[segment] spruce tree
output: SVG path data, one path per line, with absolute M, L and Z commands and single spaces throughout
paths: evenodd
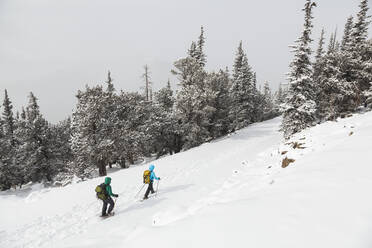
M 231 125 L 230 130 L 236 130 L 245 127 L 254 121 L 253 110 L 254 112 L 254 103 L 255 97 L 254 93 L 253 79 L 254 75 L 250 66 L 249 66 L 247 57 L 244 51 L 242 46 L 242 42 L 240 42 L 237 51 L 234 63 L 234 68 L 231 88 L 230 91 L 230 96 L 232 103 L 234 107 L 230 109 L 229 117 L 231 121 Z
M 203 67 L 204 67 L 206 63 L 206 56 L 204 52 L 204 47 L 205 41 L 203 25 L 201 28 L 201 32 L 199 37 L 198 40 L 195 52 L 196 56 L 195 57 L 198 62 L 202 68 Z
M 16 148 L 15 140 L 14 135 L 14 131 L 15 125 L 13 116 L 12 105 L 8 95 L 7 90 L 5 90 L 5 94 L 3 104 L 4 109 L 2 115 L 3 119 L 0 119 L 0 148 L 1 146 L 0 155 L 0 189 L 8 189 L 12 186 L 18 184 L 19 172 L 15 162 Z
M 275 102 L 278 110 L 278 113 L 280 113 L 284 110 L 282 108 L 282 104 L 286 103 L 285 102 L 286 96 L 286 90 L 283 88 L 282 83 L 280 83 L 278 89 L 278 90 L 276 94 Z
M 10 146 L 7 143 L 4 137 L 3 128 L 3 122 L 0 118 L 0 143 L 1 147 L 0 156 L 0 190 L 6 190 L 10 188 L 12 184 L 11 183 L 11 176 L 12 170 L 10 164 L 8 160 L 7 153 L 10 149 L 9 150 Z
M 188 149 L 204 143 L 210 137 L 206 127 L 206 118 L 203 114 L 202 110 L 205 105 L 204 95 L 205 87 L 205 82 L 207 75 L 203 68 L 197 60 L 188 56 L 187 58 L 181 59 L 175 62 L 175 70 L 171 70 L 177 77 L 179 81 L 180 89 L 177 94 L 176 101 L 176 115 L 179 120 L 181 129 L 180 132 L 182 139 L 181 143 L 183 148 Z
M 349 52 L 346 50 L 343 51 L 332 48 L 335 43 L 334 38 L 330 40 L 329 50 L 322 60 L 322 69 L 318 79 L 318 101 L 317 112 L 320 120 L 333 120 L 344 113 L 355 110 L 359 103 L 359 91 L 357 87 L 357 82 L 353 78 L 353 69 L 352 59 Z
M 17 182 L 16 184 L 21 186 L 23 184 L 28 182 L 29 180 L 29 175 L 27 166 L 26 161 L 28 159 L 28 155 L 26 147 L 27 147 L 27 141 L 28 141 L 26 125 L 27 125 L 26 114 L 24 107 L 22 107 L 21 113 L 20 113 L 18 118 L 16 118 L 14 133 L 15 143 L 16 144 L 15 149 L 15 157 L 14 155 L 17 178 Z
M 254 72 L 253 77 L 252 83 L 254 98 L 252 118 L 253 123 L 254 122 L 258 122 L 263 120 L 264 116 L 262 105 L 263 105 L 263 97 L 261 93 L 257 88 L 257 77 L 256 72 Z
M 310 0 L 306 0 L 305 7 L 303 10 L 305 13 L 305 18 L 304 29 L 300 38 L 296 41 L 297 45 L 294 46 L 294 58 L 290 65 L 289 82 L 289 90 L 284 113 L 282 126 L 283 128 L 285 137 L 288 138 L 293 134 L 311 126 L 315 120 L 315 112 L 316 108 L 315 97 L 315 87 L 311 78 L 312 72 L 310 57 L 312 52 L 310 46 L 312 40 L 310 36 L 313 27 L 312 22 L 313 17 L 312 14 L 313 7 L 317 5 Z
M 365 92 L 366 104 L 365 102 L 366 107 L 367 107 L 372 110 L 372 81 L 370 84 L 370 88 L 369 90 Z
M 4 133 L 5 137 L 7 137 L 7 141 L 10 142 L 11 146 L 14 146 L 14 125 L 13 110 L 12 112 L 13 107 L 8 95 L 7 90 L 5 90 L 5 92 L 3 104 L 4 111 L 3 112 L 3 119 L 4 125 L 3 123 Z
M 198 42 L 192 44 L 187 57 L 179 60 L 174 63 L 175 69 L 171 72 L 178 77 L 180 89 L 177 94 L 176 99 L 175 109 L 180 129 L 177 133 L 182 137 L 177 146 L 178 148 L 180 143 L 182 147 L 186 149 L 199 145 L 210 139 L 210 134 L 208 131 L 208 119 L 205 115 L 204 109 L 207 103 L 206 96 L 206 79 L 208 74 L 204 69 L 206 58 L 203 50 L 205 41 L 203 28 L 202 26 Z
M 328 54 L 330 53 L 337 52 L 337 44 L 336 46 L 337 40 L 337 28 L 331 35 L 328 46 L 327 52 Z
M 325 39 L 324 35 L 325 33 L 323 28 L 321 34 L 319 41 L 318 46 L 315 57 L 315 61 L 313 65 L 313 79 L 315 84 L 318 85 L 319 85 L 319 76 L 324 65 L 324 58 L 323 60 L 324 53 L 324 49 Z
M 321 34 L 319 41 L 318 46 L 316 53 L 315 59 L 318 60 L 322 58 L 324 54 L 324 47 L 323 47 L 325 43 L 325 36 L 324 38 L 325 33 L 324 29 L 322 29 Z
M 363 92 L 364 98 L 364 105 L 367 106 L 371 107 L 371 99 L 370 95 L 372 94 L 372 62 L 371 64 L 372 58 L 372 39 L 369 39 L 364 47 L 362 54 L 363 54 L 363 60 L 361 73 L 361 77 L 365 85 L 364 88 Z M 369 86 L 368 84 L 367 82 L 369 82 Z
M 122 162 L 121 168 L 127 160 L 130 164 L 134 164 L 139 159 L 144 156 L 149 156 L 151 152 L 151 145 L 149 148 L 149 143 L 151 142 L 152 136 L 150 129 L 148 125 L 151 118 L 153 103 L 147 101 L 144 97 L 137 93 L 130 93 L 123 92 L 118 96 L 117 115 L 118 119 L 116 131 L 116 134 L 119 138 L 118 142 L 116 146 L 118 150 L 123 152 L 118 157 Z M 128 167 L 126 164 L 124 167 Z
M 115 95 L 110 91 L 104 91 L 101 86 L 97 86 L 91 88 L 87 86 L 85 91 L 79 91 L 77 95 L 78 101 L 77 107 L 72 116 L 72 137 L 71 144 L 77 167 L 77 174 L 82 177 L 90 177 L 94 168 L 98 168 L 99 174 L 101 177 L 107 175 L 106 166 L 112 162 L 113 154 L 116 150 L 115 146 L 118 136 L 115 132 L 115 101 Z
M 115 88 L 112 82 L 113 82 L 113 80 L 111 76 L 111 72 L 109 70 L 108 72 L 107 79 L 105 83 L 107 84 L 107 92 L 113 93 L 115 90 Z
M 29 177 L 28 180 L 35 182 L 47 181 L 51 181 L 56 172 L 55 168 L 51 159 L 53 156 L 50 149 L 48 123 L 43 117 L 40 111 L 36 96 L 31 92 L 29 96 L 29 101 L 28 105 L 26 109 L 25 138 L 25 143 L 23 148 L 23 152 L 26 156 L 23 161 L 25 165 L 26 173 Z
M 266 82 L 264 83 L 263 94 L 263 98 L 264 100 L 262 108 L 263 110 L 263 119 L 265 120 L 270 119 L 276 116 L 277 114 L 275 110 L 275 108 L 272 93 L 269 85 L 268 82 Z
M 360 9 L 357 15 L 356 21 L 355 22 L 352 33 L 352 45 L 354 49 L 358 49 L 359 47 L 364 45 L 366 40 L 367 40 L 368 34 L 368 30 L 370 22 L 370 16 L 368 16 L 368 11 L 369 9 L 368 4 L 368 0 L 361 0 L 359 7 Z
M 193 58 L 197 60 L 197 55 L 198 57 L 196 42 L 194 41 L 192 41 L 190 48 L 188 51 L 188 53 L 189 57 Z
M 368 13 L 369 8 L 368 5 L 368 0 L 361 0 L 359 7 L 360 9 L 357 15 L 351 35 L 352 39 L 350 46 L 351 47 L 352 59 L 353 59 L 351 63 L 353 74 L 354 80 L 357 81 L 359 90 L 361 92 L 369 89 L 370 85 L 369 84 L 372 80 L 371 65 L 370 61 L 372 58 L 368 54 L 368 48 L 367 44 L 368 30 L 371 22 Z
M 156 103 L 165 110 L 169 112 L 171 112 L 174 105 L 175 100 L 173 95 L 173 91 L 171 88 L 170 81 L 168 80 L 166 87 L 165 87 L 161 89 L 157 92 L 155 94 L 155 103 Z
M 230 80 L 229 76 L 228 71 L 221 70 L 217 73 L 213 72 L 208 74 L 206 81 L 206 86 L 204 96 L 205 96 L 206 104 L 203 110 L 204 114 L 206 117 L 206 123 L 207 129 L 210 134 L 211 138 L 216 138 L 226 134 L 229 130 L 230 123 L 228 117 L 229 111 L 232 107 L 231 104 L 229 92 Z
M 176 130 L 177 126 L 177 120 L 173 110 L 174 103 L 175 101 L 169 80 L 168 79 L 167 85 L 155 93 L 155 99 L 154 104 L 148 106 L 149 112 L 149 116 L 148 120 L 144 124 L 148 134 L 149 138 L 148 142 L 150 151 L 157 154 L 157 158 L 167 153 L 172 154 L 180 150 L 175 149 L 175 141 L 179 138 Z
M 71 135 L 71 119 L 69 116 L 68 118 L 54 125 L 50 125 L 49 131 L 50 137 L 50 148 L 53 154 L 54 165 L 56 166 L 56 169 L 59 174 L 67 174 L 70 179 L 73 175 L 73 169 L 70 164 L 73 160 L 73 156 L 70 143 Z
M 346 25 L 345 23 L 344 33 L 341 44 L 341 51 L 343 52 L 350 51 L 351 47 L 352 39 L 351 34 L 352 36 L 353 24 L 353 16 L 350 16 L 347 20 Z

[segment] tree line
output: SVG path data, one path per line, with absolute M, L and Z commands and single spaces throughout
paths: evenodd
M 368 38 L 368 29 L 371 22 L 368 13 L 368 0 L 360 0 L 359 11 L 355 17 L 351 16 L 347 19 L 341 41 L 337 37 L 337 30 L 330 35 L 328 47 L 325 49 L 325 32 L 323 28 L 313 62 L 311 46 L 312 41 L 311 36 L 313 25 L 313 9 L 317 4 L 310 0 L 306 0 L 304 10 L 305 16 L 304 29 L 293 47 L 294 57 L 290 65 L 288 93 L 285 100 L 282 127 L 286 138 L 306 128 L 328 120 L 336 120 L 336 118 L 345 116 L 356 111 L 361 108 L 372 108 L 372 40 Z
M 164 87 L 153 94 L 147 66 L 145 68 L 146 93 L 117 91 L 114 86 L 110 71 L 105 83 L 79 90 L 76 95 L 78 102 L 72 116 L 56 124 L 49 123 L 41 114 L 37 99 L 34 94 L 30 92 L 28 105 L 14 115 L 12 103 L 5 89 L 0 124 L 0 189 L 5 190 L 16 185 L 20 186 L 30 182 L 50 182 L 70 179 L 75 175 L 83 179 L 99 175 L 106 175 L 106 168 L 115 164 L 125 168 L 147 157 L 158 157 L 186 150 L 245 127 L 252 123 L 272 118 L 283 112 L 282 129 L 286 138 L 310 126 L 357 111 L 362 107 L 372 108 L 372 42 L 368 37 L 368 28 L 370 24 L 368 13 L 368 0 L 361 0 L 356 17 L 351 16 L 347 19 L 342 38 L 338 40 L 336 31 L 330 35 L 328 47 L 325 48 L 325 30 L 322 31 L 315 54 L 311 49 L 313 10 L 316 5 L 312 0 L 306 0 L 304 10 L 305 16 L 304 29 L 293 47 L 294 57 L 290 65 L 288 89 L 280 88 L 274 95 L 266 82 L 261 90 L 257 88 L 256 74 L 248 62 L 247 56 L 241 41 L 237 47 L 232 73 L 226 68 L 210 72 L 206 70 L 207 57 L 204 51 L 205 37 L 203 26 L 197 40 L 192 42 L 185 57 L 175 61 L 172 73 L 177 77 L 177 87 L 175 92 L 168 81 Z
M 145 93 L 120 91 L 116 91 L 110 71 L 105 82 L 92 87 L 87 86 L 76 94 L 77 104 L 71 116 L 58 124 L 51 124 L 41 114 L 37 99 L 31 92 L 28 105 L 14 116 L 12 104 L 6 90 L 3 105 L 3 112 L 0 122 L 0 189 L 5 190 L 17 185 L 21 186 L 30 182 L 48 182 L 70 180 L 75 175 L 83 179 L 98 175 L 103 177 L 107 173 L 106 168 L 115 165 L 125 168 L 147 157 L 160 157 L 164 155 L 177 153 L 194 147 L 245 127 L 252 123 L 270 119 L 280 114 L 279 106 L 284 100 L 286 91 L 281 88 L 273 95 L 267 81 L 262 90 L 258 89 L 256 75 L 249 63 L 241 41 L 237 47 L 232 73 L 227 68 L 209 72 L 205 68 L 207 57 L 204 51 L 205 41 L 205 34 L 202 26 L 199 38 L 190 45 L 185 57 L 175 61 L 172 73 L 177 77 L 177 87 L 175 92 L 168 81 L 165 86 L 153 94 L 148 75 L 148 66 L 145 67 L 146 84 Z

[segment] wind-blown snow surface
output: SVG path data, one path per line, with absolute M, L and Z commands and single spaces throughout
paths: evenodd
M 94 188 L 104 179 L 100 178 L 62 188 L 43 188 L 15 192 L 11 191 L 0 194 L 0 247 L 127 247 L 143 247 L 151 243 L 161 247 L 256 247 L 310 248 L 319 247 L 372 247 L 372 154 L 372 112 L 316 126 L 297 135 L 291 141 L 302 142 L 305 149 L 294 149 L 283 141 L 279 132 L 280 118 L 253 125 L 232 135 L 188 151 L 155 161 L 157 175 L 161 177 L 158 196 L 143 202 L 133 199 L 142 184 L 142 173 L 147 165 L 111 173 L 113 191 L 120 194 L 115 210 L 116 215 L 104 220 L 99 217 L 101 203 L 95 199 Z M 297 160 L 285 169 L 281 168 L 281 161 L 285 156 Z M 284 151 L 289 151 L 284 155 L 280 155 Z

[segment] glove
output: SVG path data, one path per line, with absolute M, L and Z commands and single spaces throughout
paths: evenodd
M 116 195 L 112 195 L 117 198 L 118 197 L 120 196 L 118 194 L 114 194 Z
M 159 178 L 158 176 L 158 180 L 161 180 L 160 176 Z

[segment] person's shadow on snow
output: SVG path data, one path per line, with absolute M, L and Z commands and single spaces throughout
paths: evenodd
M 192 184 L 187 184 L 183 185 L 180 185 L 168 187 L 163 188 L 159 190 L 159 194 L 164 195 L 162 194 L 166 194 L 172 192 L 184 190 L 194 185 Z
M 157 196 L 153 195 L 148 199 L 141 202 L 136 202 L 132 203 L 129 207 L 119 210 L 115 210 L 115 215 L 124 213 L 140 209 L 152 207 L 169 198 L 164 197 L 162 196 L 167 194 L 167 193 L 184 190 L 192 186 L 194 184 L 188 184 L 184 185 L 180 185 L 171 187 L 167 187 L 159 190 L 159 195 Z

